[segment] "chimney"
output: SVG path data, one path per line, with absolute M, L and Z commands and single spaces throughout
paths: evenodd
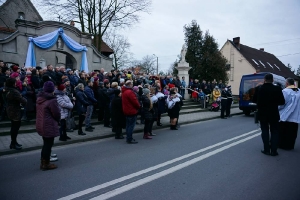
M 233 42 L 238 49 L 240 49 L 240 37 L 235 37 L 234 39 L 233 37 Z
M 264 51 L 264 48 L 261 48 L 258 50 L 263 51 Z

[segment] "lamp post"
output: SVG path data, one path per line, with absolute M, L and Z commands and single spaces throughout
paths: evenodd
M 157 71 L 156 69 L 157 72 L 157 76 L 158 74 L 158 58 L 154 53 L 153 56 L 155 56 L 157 59 Z

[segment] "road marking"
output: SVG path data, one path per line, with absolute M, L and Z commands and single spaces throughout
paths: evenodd
M 146 169 L 130 174 L 114 180 L 101 184 L 73 194 L 63 197 L 57 200 L 67 200 L 77 198 L 99 190 L 116 184 L 130 179 L 141 175 L 158 169 L 166 166 L 176 162 L 187 158 L 203 152 L 211 149 L 224 144 L 238 139 L 254 133 L 260 130 L 261 129 L 257 129 L 246 133 L 218 143 L 199 150 L 193 152 L 174 159 L 165 162 Z
M 248 137 L 232 143 L 220 148 L 200 156 L 193 159 L 177 165 L 175 166 L 155 174 L 149 176 L 121 187 L 108 192 L 98 196 L 91 199 L 89 200 L 105 200 L 133 189 L 150 182 L 160 178 L 184 168 L 203 160 L 214 155 L 239 144 L 249 140 L 260 135 L 262 133 L 258 133 L 256 134 Z

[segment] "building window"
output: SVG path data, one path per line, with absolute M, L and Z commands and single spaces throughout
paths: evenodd
M 20 19 L 24 20 L 25 18 L 25 14 L 22 12 L 18 12 L 18 19 Z

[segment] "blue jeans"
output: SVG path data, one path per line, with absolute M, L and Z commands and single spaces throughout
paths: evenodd
M 180 94 L 184 100 L 185 93 L 185 89 L 180 89 Z
M 90 121 L 91 123 L 91 118 L 93 111 L 93 105 L 89 105 L 88 107 L 87 105 L 87 109 L 85 121 L 85 127 L 87 128 L 91 126 Z
M 127 138 L 126 138 L 128 142 L 132 141 L 133 138 L 132 137 L 133 132 L 136 122 L 136 120 L 137 116 L 135 115 L 133 116 L 126 116 L 126 130 Z

